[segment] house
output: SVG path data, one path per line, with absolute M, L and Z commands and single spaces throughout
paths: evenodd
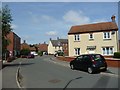
M 30 49 L 30 46 L 26 43 L 25 39 L 24 41 L 21 45 L 21 50 L 24 49 Z
M 57 40 L 54 40 L 50 39 L 48 46 L 48 54 L 54 54 L 59 51 L 63 51 L 65 55 L 68 55 L 68 39 L 61 39 L 57 38 Z
M 21 43 L 21 39 L 18 35 L 11 31 L 7 36 L 7 37 L 9 41 L 9 46 L 8 44 L 7 49 L 9 52 L 9 56 L 13 57 L 21 55 L 20 54 L 20 50 L 21 46 L 20 41 Z
M 21 51 L 22 49 L 26 49 L 30 50 L 30 53 L 36 55 L 37 55 L 36 50 L 37 52 L 37 49 L 35 45 L 28 45 L 25 40 L 24 41 L 21 45 Z
M 116 23 L 115 22 L 115 16 L 111 16 L 112 22 L 105 22 L 90 24 L 82 25 L 72 26 L 69 32 L 68 33 L 69 49 L 69 56 L 77 56 L 81 54 L 94 53 L 103 54 L 101 55 L 108 56 L 112 56 L 114 52 L 117 52 L 118 50 L 118 27 Z
M 46 44 L 45 42 L 42 44 L 37 45 L 38 49 L 38 51 L 43 52 L 43 54 L 46 53 L 48 53 L 48 44 Z

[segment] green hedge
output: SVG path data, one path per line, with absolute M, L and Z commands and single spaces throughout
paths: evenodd
M 39 56 L 43 56 L 43 52 L 41 51 L 39 51 L 38 54 Z
M 114 54 L 114 58 L 120 58 L 120 52 L 115 52 Z

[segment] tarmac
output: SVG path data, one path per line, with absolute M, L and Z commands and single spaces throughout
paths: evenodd
M 5 67 L 1 70 L 0 71 L 0 88 L 4 88 L 2 89 L 7 88 L 18 88 L 18 86 L 16 80 L 16 75 L 17 69 L 19 65 L 19 63 L 21 59 L 17 59 L 12 62 L 7 63 L 9 62 L 5 62 L 3 63 Z M 109 75 L 114 75 L 119 76 L 120 72 L 120 68 L 110 67 L 108 67 L 108 71 L 104 73 L 101 73 L 106 75 L 108 74 Z M 51 57 L 49 61 L 56 64 L 67 67 L 69 67 L 69 62 L 65 61 L 57 60 L 54 56 L 52 59 Z

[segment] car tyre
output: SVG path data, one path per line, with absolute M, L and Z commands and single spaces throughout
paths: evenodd
M 75 69 L 73 64 L 70 65 L 70 66 L 73 71 Z
M 88 67 L 88 73 L 92 74 L 93 73 L 93 69 L 90 67 Z

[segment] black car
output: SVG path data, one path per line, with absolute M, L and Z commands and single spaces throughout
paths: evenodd
M 89 73 L 93 73 L 97 71 L 102 71 L 100 70 L 106 71 L 107 69 L 107 64 L 104 57 L 102 55 L 98 54 L 85 54 L 83 55 L 77 56 L 74 60 L 70 62 L 70 65 L 71 69 L 78 69 L 85 70 Z

